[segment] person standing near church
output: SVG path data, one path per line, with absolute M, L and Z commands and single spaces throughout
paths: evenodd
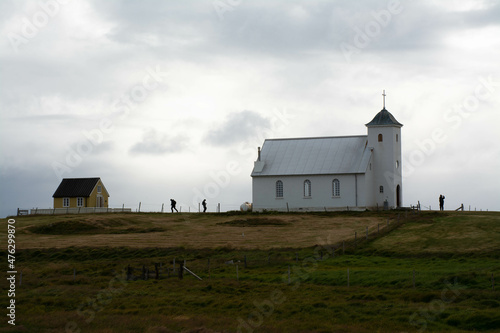
M 203 209 L 203 213 L 205 213 L 207 208 L 207 205 L 206 200 L 205 198 L 202 202 Z
M 440 211 L 443 211 L 444 209 L 444 202 L 445 196 L 443 196 L 442 193 L 439 197 L 439 203 Z

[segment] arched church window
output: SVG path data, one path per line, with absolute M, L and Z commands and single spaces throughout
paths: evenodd
M 379 191 L 380 193 L 384 193 L 384 187 L 382 186 L 380 186 Z
M 332 182 L 332 196 L 336 197 L 340 197 L 340 181 L 338 179 L 334 179 Z
M 311 197 L 311 181 L 309 180 L 305 180 L 304 183 L 304 197 Z
M 276 198 L 282 198 L 283 196 L 283 182 L 281 180 L 277 180 L 279 181 L 276 181 Z
M 399 160 L 397 160 L 396 163 L 396 168 L 399 168 L 400 164 Z
M 378 134 L 378 142 L 383 142 L 383 135 L 382 134 Z

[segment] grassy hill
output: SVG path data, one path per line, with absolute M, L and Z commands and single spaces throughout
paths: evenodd
M 16 217 L 17 270 L 23 272 L 22 284 L 17 287 L 16 300 L 18 307 L 17 328 L 0 326 L 0 332 L 132 332 L 433 332 L 500 331 L 500 291 L 492 289 L 492 277 L 500 277 L 500 213 L 436 212 L 345 212 L 341 213 L 247 214 L 234 213 L 212 214 L 118 214 Z M 182 280 L 178 278 L 179 263 L 185 261 L 188 268 L 204 280 L 200 281 L 186 272 Z M 1 239 L 6 240 L 6 226 L 0 233 Z M 4 305 L 9 301 L 4 293 L 0 298 Z M 144 279 L 143 270 L 149 269 L 149 279 Z M 161 277 L 155 280 L 155 263 Z

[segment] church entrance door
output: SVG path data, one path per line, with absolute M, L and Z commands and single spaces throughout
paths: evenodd
M 401 207 L 400 190 L 400 185 L 397 185 L 396 192 L 396 205 L 398 208 Z

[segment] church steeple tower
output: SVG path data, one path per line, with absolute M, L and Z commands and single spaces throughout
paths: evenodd
M 401 142 L 401 128 L 403 124 L 399 123 L 391 113 L 385 109 L 385 99 L 386 95 L 384 89 L 383 96 L 383 109 L 375 115 L 375 117 L 366 125 L 368 133 L 368 141 L 367 145 L 372 149 L 372 175 L 371 179 L 374 196 L 373 195 L 374 204 L 384 208 L 386 200 L 388 206 L 394 208 L 402 206 L 402 168 L 401 163 L 402 159 Z

